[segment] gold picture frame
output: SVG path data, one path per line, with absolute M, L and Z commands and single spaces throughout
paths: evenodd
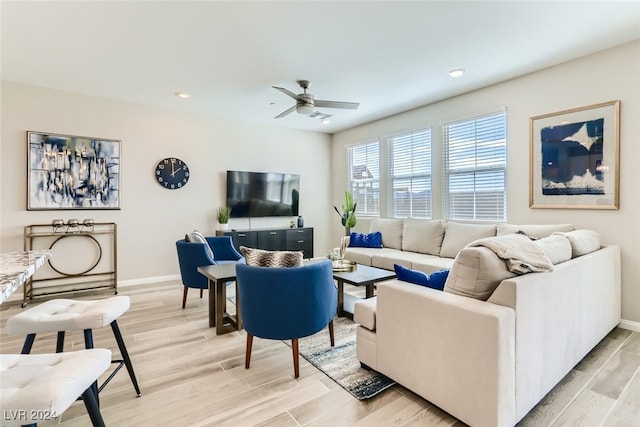
M 602 103 L 536 116 L 530 118 L 530 147 L 529 208 L 582 209 L 619 209 L 619 126 L 620 100 L 615 100 Z

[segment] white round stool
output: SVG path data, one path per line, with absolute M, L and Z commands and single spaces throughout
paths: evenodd
M 22 354 L 29 354 L 37 333 L 57 332 L 56 353 L 63 352 L 65 331 L 74 331 L 83 330 L 86 350 L 94 348 L 92 329 L 110 325 L 122 356 L 123 360 L 113 360 L 112 363 L 119 363 L 116 368 L 96 392 L 100 392 L 124 364 L 127 369 L 137 395 L 141 395 L 139 387 L 126 346 L 117 323 L 117 318 L 129 309 L 130 301 L 128 296 L 117 296 L 98 300 L 82 300 L 56 299 L 47 301 L 13 316 L 7 320 L 6 331 L 8 335 L 27 335 L 22 350 Z
M 0 404 L 3 414 L 1 423 L 3 427 L 9 427 L 25 425 L 35 425 L 39 421 L 43 422 L 59 417 L 81 395 L 93 426 L 105 426 L 100 412 L 95 392 L 91 385 L 108 369 L 111 362 L 111 351 L 106 349 L 92 349 L 53 354 L 0 354 Z

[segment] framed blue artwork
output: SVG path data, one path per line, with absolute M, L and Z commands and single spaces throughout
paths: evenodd
M 108 139 L 28 131 L 27 135 L 28 149 L 28 181 L 27 210 L 67 210 L 84 209 L 89 210 L 120 209 L 120 159 L 121 141 Z
M 619 209 L 619 119 L 620 101 L 617 100 L 538 116 L 530 117 L 530 208 L 599 209 Z

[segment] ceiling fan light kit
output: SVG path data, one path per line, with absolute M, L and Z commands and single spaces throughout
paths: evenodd
M 317 111 L 315 107 L 342 109 L 357 109 L 360 103 L 322 100 L 315 100 L 313 95 L 306 92 L 310 85 L 309 80 L 298 80 L 297 82 L 304 92 L 300 94 L 296 94 L 285 88 L 274 86 L 272 87 L 289 96 L 295 100 L 296 104 L 278 115 L 274 118 L 280 118 L 289 114 L 295 110 L 297 113 L 305 115 L 312 118 L 319 118 L 322 123 L 329 123 L 331 115 Z

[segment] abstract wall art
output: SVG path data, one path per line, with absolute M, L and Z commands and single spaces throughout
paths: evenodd
M 83 209 L 93 210 L 104 209 L 120 209 L 120 150 L 121 141 L 108 139 L 65 135 L 28 131 L 27 135 L 28 149 L 28 181 L 27 210 L 60 210 Z
M 530 118 L 530 208 L 609 209 L 619 209 L 619 115 L 620 103 L 618 100 L 537 116 Z

